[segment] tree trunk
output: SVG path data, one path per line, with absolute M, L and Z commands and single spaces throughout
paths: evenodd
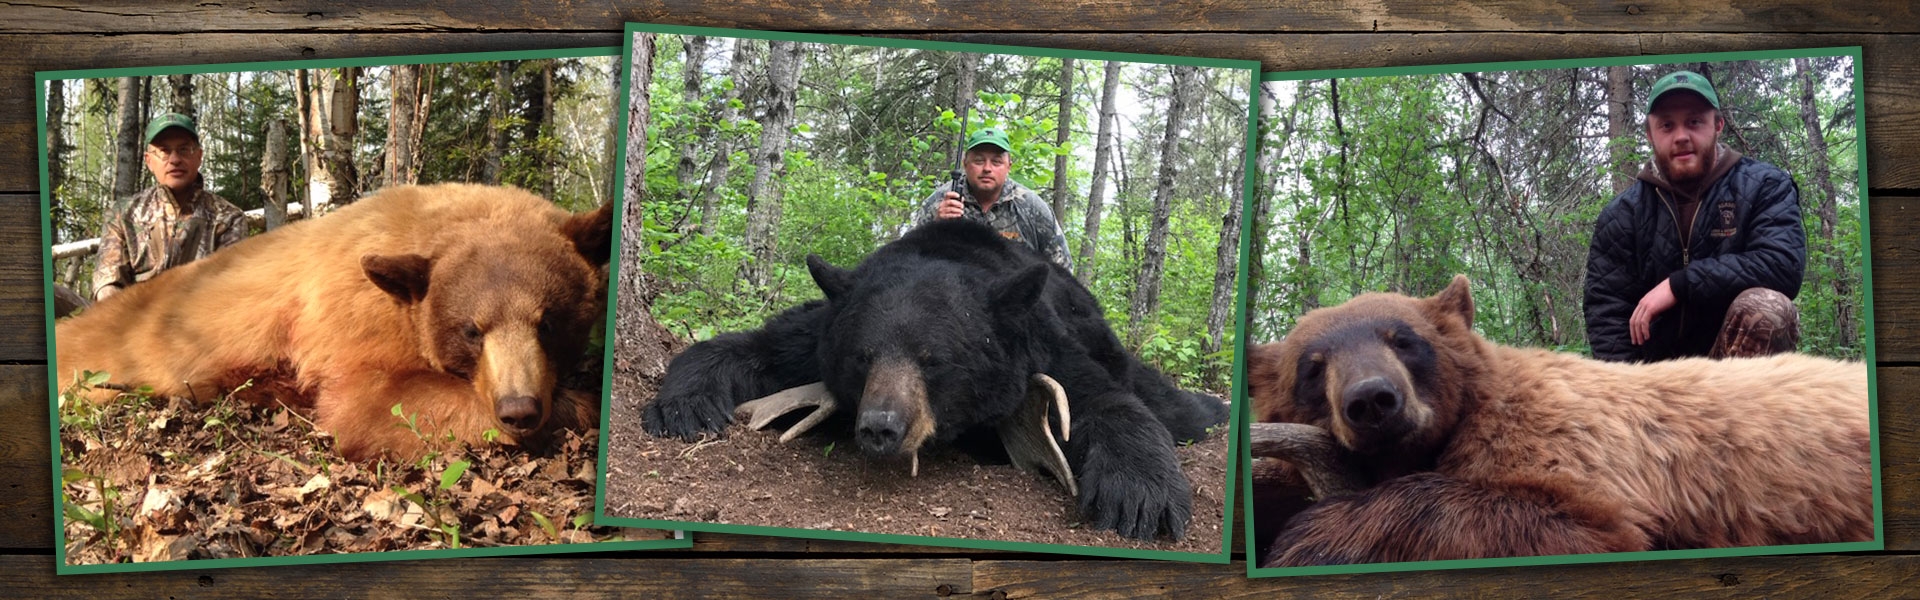
M 47 165 L 48 180 L 47 193 L 49 200 L 50 218 L 57 241 L 61 227 L 67 223 L 68 211 L 62 201 L 62 189 L 66 176 L 65 156 L 70 149 L 66 140 L 65 110 L 66 106 L 64 87 L 64 80 L 52 79 L 47 84 L 46 101 Z
M 358 77 L 361 70 L 358 66 L 336 70 L 329 79 L 325 91 L 328 95 L 326 142 L 322 154 L 334 183 L 327 203 L 331 206 L 343 206 L 357 198 L 359 189 L 357 169 L 353 150 L 358 131 Z
M 1115 99 L 1119 81 L 1121 63 L 1117 61 L 1107 61 L 1105 66 L 1094 160 L 1085 220 L 1084 234 L 1075 263 L 1081 279 L 1091 286 L 1095 278 L 1094 262 L 1102 209 L 1109 176 L 1110 157 L 1113 153 L 1113 129 L 1117 114 Z
M 1635 173 L 1631 158 L 1631 148 L 1637 143 L 1638 137 L 1633 126 L 1631 103 L 1632 95 L 1631 66 L 1615 66 L 1607 68 L 1608 81 L 1607 94 L 1608 134 L 1611 161 L 1613 166 L 1611 179 L 1613 190 L 1616 195 L 1623 192 L 1634 184 Z
M 278 227 L 286 221 L 286 210 L 290 177 L 288 160 L 286 122 L 282 119 L 276 118 L 269 121 L 262 161 L 262 189 L 264 196 L 264 229 L 270 231 Z
M 955 69 L 955 94 L 953 100 L 955 114 L 965 115 L 975 101 L 977 95 L 976 76 L 981 54 L 970 52 L 961 52 L 956 54 Z M 961 147 L 969 131 L 958 131 L 953 147 L 960 151 L 965 151 Z M 978 128 L 969 120 L 968 127 Z
M 144 150 L 142 140 L 143 127 L 141 116 L 142 78 L 121 77 L 118 83 L 117 118 L 119 125 L 115 138 L 116 155 L 113 184 L 114 203 L 130 197 L 140 189 L 144 169 L 141 157 Z
M 748 191 L 746 244 L 752 256 L 743 270 L 744 280 L 756 287 L 767 287 L 772 265 L 776 258 L 778 225 L 781 221 L 782 186 L 777 179 L 784 169 L 784 153 L 794 120 L 800 52 L 797 42 L 770 42 L 768 60 L 768 82 L 759 148 L 754 157 L 756 170 Z
M 1177 165 L 1181 158 L 1178 142 L 1180 129 L 1184 126 L 1189 99 L 1186 93 L 1198 69 L 1190 66 L 1174 66 L 1170 97 L 1159 155 L 1159 166 L 1147 236 L 1143 247 L 1140 274 L 1130 305 L 1130 345 L 1137 347 L 1149 332 L 1147 325 L 1158 308 L 1161 284 L 1164 276 L 1164 265 L 1174 183 L 1178 174 Z
M 1225 345 L 1225 325 L 1232 312 L 1239 253 L 1240 221 L 1242 213 L 1244 186 L 1234 186 L 1228 208 L 1221 220 L 1219 240 L 1217 247 L 1212 299 L 1207 319 L 1207 336 L 1204 353 L 1210 356 L 1220 351 Z M 1209 385 L 1217 385 L 1220 380 L 1222 361 L 1208 359 L 1203 380 Z M 1245 147 L 1233 169 L 1233 180 L 1238 181 L 1244 176 Z
M 502 182 L 503 161 L 507 142 L 506 122 L 508 114 L 507 105 L 512 98 L 511 73 L 515 61 L 497 61 L 495 65 L 489 104 L 490 115 L 486 133 L 488 151 L 484 159 L 481 179 L 484 183 L 497 185 Z
M 168 75 L 171 90 L 170 97 L 170 112 L 183 114 L 198 121 L 199 115 L 193 98 L 195 89 L 191 74 Z
M 1828 150 L 1815 97 L 1816 86 L 1809 58 L 1793 58 L 1800 85 L 1799 114 L 1806 128 L 1807 148 L 1813 167 L 1812 177 L 1820 194 L 1819 202 L 1812 204 L 1820 222 L 1819 234 L 1824 246 L 1835 249 L 1827 257 L 1834 297 L 1832 304 L 1834 312 L 1834 336 L 1831 342 L 1840 348 L 1856 348 L 1850 270 L 1844 257 L 1850 254 L 1837 247 L 1835 223 L 1838 218 L 1836 189 L 1831 178 Z
M 645 245 L 642 241 L 645 189 L 645 152 L 650 116 L 649 83 L 652 79 L 655 39 L 653 33 L 635 33 L 633 38 L 626 77 L 628 93 L 626 113 L 624 171 L 622 201 L 620 262 L 629 265 L 639 265 L 646 255 Z M 638 323 L 653 323 L 648 311 L 649 303 L 640 268 L 620 268 L 617 285 L 618 303 L 616 320 L 620 330 L 629 331 Z
M 689 207 L 697 190 L 698 164 L 697 159 L 700 144 L 706 141 L 712 129 L 706 119 L 695 117 L 689 121 L 699 124 L 684 132 L 678 145 L 679 153 L 676 174 L 676 204 Z M 697 108 L 705 82 L 702 67 L 705 63 L 708 38 L 704 36 L 691 36 L 686 38 L 683 50 L 683 64 L 681 97 L 685 113 L 692 115 L 702 115 L 708 112 Z M 703 210 L 702 217 L 707 216 Z
M 1060 95 L 1056 132 L 1056 147 L 1065 148 L 1069 142 L 1071 130 L 1071 112 L 1073 96 L 1074 60 L 1069 58 L 1062 58 L 1059 83 Z M 1052 202 L 1053 213 L 1059 222 L 1064 223 L 1067 219 L 1068 177 L 1069 156 L 1064 153 L 1057 153 L 1055 157 Z
M 549 59 L 543 61 L 538 86 L 536 102 L 529 103 L 538 110 L 539 119 L 529 119 L 529 143 L 551 136 L 554 128 L 554 97 L 553 80 L 557 66 L 558 60 Z M 537 190 L 542 197 L 550 199 L 554 197 L 556 181 L 560 167 L 557 150 L 547 144 L 536 144 L 539 150 L 540 163 L 536 172 L 541 180 Z
M 709 163 L 707 182 L 702 186 L 701 202 L 701 219 L 698 230 L 701 234 L 711 234 L 715 231 L 718 205 L 723 191 L 729 180 L 732 154 L 738 138 L 731 134 L 715 141 L 712 156 Z M 735 104 L 740 101 L 749 76 L 750 57 L 754 48 L 754 41 L 747 38 L 738 38 L 734 42 L 729 70 L 729 74 L 732 84 L 719 102 L 719 122 L 732 123 L 738 120 L 740 113 Z
M 420 128 L 415 120 L 424 121 L 420 100 L 422 65 L 400 65 L 391 68 L 388 138 L 385 151 L 385 186 L 397 186 L 413 184 L 417 179 L 416 157 L 418 152 Z

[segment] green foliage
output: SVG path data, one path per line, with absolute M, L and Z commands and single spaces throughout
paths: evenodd
M 1817 207 L 1823 193 L 1811 178 L 1816 164 L 1800 114 L 1800 84 L 1790 59 L 1629 68 L 1633 88 L 1628 131 L 1608 136 L 1607 68 L 1595 68 L 1339 79 L 1336 109 L 1334 82 L 1318 80 L 1268 85 L 1277 102 L 1263 129 L 1260 193 L 1273 208 L 1266 237 L 1255 242 L 1265 269 L 1251 285 L 1259 298 L 1251 309 L 1252 340 L 1276 340 L 1306 311 L 1370 291 L 1393 291 L 1422 296 L 1438 292 L 1455 273 L 1466 273 L 1474 282 L 1477 330 L 1498 342 L 1587 352 L 1582 304 L 1587 250 L 1596 216 L 1649 157 L 1640 108 L 1650 82 L 1674 67 L 1710 72 L 1719 89 L 1728 126 L 1720 141 L 1755 159 L 1779 166 L 1799 179 L 1809 250 L 1805 283 L 1796 302 L 1802 312 L 1802 351 L 1841 357 L 1859 357 L 1862 319 L 1857 131 L 1851 118 L 1851 66 L 1846 59 L 1815 59 L 1817 102 L 1837 208 L 1832 238 L 1823 237 Z M 1847 314 L 1853 315 L 1848 331 L 1839 330 Z

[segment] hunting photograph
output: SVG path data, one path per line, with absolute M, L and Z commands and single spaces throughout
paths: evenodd
M 1253 79 L 1252 64 L 935 44 L 867 44 L 856 38 L 732 37 L 746 32 L 629 30 L 633 70 L 626 110 L 625 202 L 614 308 L 604 516 L 611 523 L 913 543 L 1001 541 L 1172 552 L 1171 558 L 1224 560 L 1234 305 Z
M 56 307 L 51 344 L 64 561 L 66 566 L 664 539 L 664 532 L 591 528 L 602 377 L 600 339 L 615 218 L 611 196 L 615 56 L 564 57 L 217 72 L 184 68 L 173 74 L 45 78 L 49 288 Z
M 1638 65 L 1621 58 L 1580 68 L 1514 66 L 1512 70 L 1267 81 L 1253 240 L 1246 382 L 1252 409 L 1250 543 L 1255 575 L 1287 574 L 1292 567 L 1733 548 L 1724 555 L 1878 549 L 1880 529 L 1866 273 L 1863 152 L 1856 78 L 1859 49 L 1826 49 Z M 1673 557 L 1669 554 L 1624 555 L 1614 561 Z

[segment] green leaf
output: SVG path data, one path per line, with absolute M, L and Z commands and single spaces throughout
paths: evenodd
M 62 485 L 69 484 L 91 477 L 90 475 L 79 469 L 74 467 L 63 467 L 62 472 Z
M 85 371 L 83 374 L 83 382 L 86 386 L 93 387 L 98 386 L 107 382 L 110 376 L 109 372 L 99 372 Z
M 403 409 L 401 404 L 397 403 L 390 408 L 390 413 L 395 416 L 403 416 Z
M 464 460 L 459 460 L 450 464 L 442 474 L 440 480 L 440 489 L 451 489 L 463 474 L 467 471 L 470 466 L 470 461 Z
M 545 532 L 551 537 L 558 538 L 558 532 L 551 522 L 547 517 L 536 511 L 528 510 L 527 513 L 533 516 L 536 521 Z
M 576 529 L 580 529 L 586 527 L 591 521 L 591 513 L 583 513 L 578 515 L 572 520 L 573 526 Z

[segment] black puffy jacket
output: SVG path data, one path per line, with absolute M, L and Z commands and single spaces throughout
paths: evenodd
M 1675 194 L 1643 179 L 1613 199 L 1599 214 L 1589 252 L 1584 304 L 1589 344 L 1595 357 L 1606 360 L 1649 362 L 1684 356 L 1706 356 L 1714 342 L 1732 299 L 1747 288 L 1766 287 L 1795 298 L 1801 286 L 1806 258 L 1806 237 L 1802 224 L 1797 184 L 1787 173 L 1774 166 L 1744 157 L 1704 192 L 1693 221 L 1687 249 L 1681 249 Z M 1669 277 L 1677 305 L 1652 320 L 1649 340 L 1642 346 L 1632 345 L 1628 323 L 1642 296 Z

